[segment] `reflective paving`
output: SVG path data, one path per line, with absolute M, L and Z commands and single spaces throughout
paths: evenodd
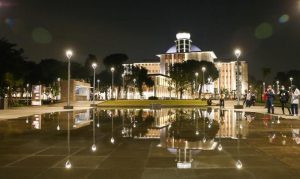
M 225 110 L 192 108 L 170 109 L 102 109 L 98 109 L 37 115 L 4 121 L 0 121 L 0 178 L 131 178 L 235 178 L 300 178 L 300 137 L 299 133 L 300 121 L 291 119 L 283 119 L 273 116 L 251 113 L 237 112 Z

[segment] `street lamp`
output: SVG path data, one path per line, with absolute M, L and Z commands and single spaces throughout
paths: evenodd
M 221 73 L 220 75 L 221 69 L 221 63 L 219 62 L 217 63 L 218 75 L 219 75 L 218 78 L 218 93 L 220 96 L 220 83 Z
M 288 78 L 290 79 L 291 87 L 293 85 L 292 80 L 293 82 L 293 77 Z
M 111 100 L 113 98 L 113 94 L 114 82 L 114 74 L 113 76 L 115 69 L 114 67 L 110 67 L 112 68 L 110 69 L 112 73 L 112 80 L 111 93 Z
M 135 90 L 136 86 L 136 79 L 135 78 L 133 79 L 134 85 L 134 90 L 133 99 L 135 99 L 135 92 L 136 88 Z
M 97 79 L 97 90 L 100 91 L 99 89 L 99 85 L 100 81 L 101 80 Z
M 67 106 L 64 106 L 64 109 L 73 109 L 73 106 L 70 105 L 70 75 L 71 77 L 70 70 L 71 65 L 70 62 L 71 58 L 73 54 L 72 50 L 67 50 L 66 52 L 66 56 L 68 60 L 68 89 L 67 96 L 68 94 L 67 101 Z
M 28 97 L 28 92 L 29 84 L 27 82 L 26 87 L 26 99 L 27 107 L 29 102 Z
M 240 103 L 240 92 L 241 94 L 240 87 L 240 76 L 239 72 L 240 74 L 239 63 L 239 58 L 241 54 L 241 50 L 239 49 L 235 49 L 234 53 L 236 57 L 237 61 L 237 81 L 236 79 L 237 85 L 237 104 L 239 107 Z
M 199 74 L 198 72 L 195 72 L 195 79 L 196 77 L 195 82 L 195 91 L 197 91 L 198 78 Z
M 58 93 L 57 100 L 60 100 L 61 98 L 61 88 L 60 84 L 61 78 L 59 77 L 57 78 L 58 86 Z
M 125 98 L 125 88 L 124 84 L 126 83 L 124 83 L 125 77 L 125 73 L 123 73 L 122 75 L 122 79 L 123 93 L 123 98 Z
M 95 106 L 95 70 L 97 66 L 97 63 L 92 63 L 93 73 L 94 71 L 93 84 L 93 104 L 90 106 Z
M 205 76 L 206 67 L 202 67 L 203 76 L 202 83 L 202 87 L 204 91 Z M 200 96 L 199 97 L 200 99 Z
M 277 87 L 277 94 L 279 94 L 279 81 L 277 79 L 276 83 Z

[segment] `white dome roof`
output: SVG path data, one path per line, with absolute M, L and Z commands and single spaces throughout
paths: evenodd
M 168 53 L 177 53 L 176 46 L 177 45 L 175 45 L 171 47 L 165 52 Z M 191 52 L 198 52 L 202 50 L 198 47 L 194 45 L 191 45 Z

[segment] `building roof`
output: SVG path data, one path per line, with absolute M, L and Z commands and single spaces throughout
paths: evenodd
M 177 53 L 176 46 L 177 45 L 175 45 L 171 47 L 165 52 L 168 53 Z M 199 52 L 202 50 L 200 48 L 194 45 L 191 45 L 191 52 Z

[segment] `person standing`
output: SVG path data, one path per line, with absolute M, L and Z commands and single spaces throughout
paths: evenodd
M 226 96 L 222 93 L 221 92 L 220 99 L 220 108 L 223 107 L 224 109 L 224 105 L 225 101 L 224 103 L 225 97 Z
M 274 106 L 273 101 L 274 103 L 275 95 L 274 90 L 273 90 L 271 85 L 269 85 L 267 91 L 266 90 L 267 105 L 268 113 L 270 113 L 274 114 Z
M 300 92 L 298 88 L 297 89 L 295 85 L 292 85 L 291 88 L 291 109 L 292 115 L 297 116 L 298 116 L 298 112 L 299 100 Z
M 283 114 L 285 114 L 285 112 L 284 108 L 286 107 L 289 113 L 290 115 L 291 113 L 290 109 L 287 105 L 287 104 L 289 100 L 289 94 L 287 90 L 284 89 L 286 88 L 282 85 L 279 93 L 280 101 Z
M 251 92 L 249 92 L 251 91 L 247 92 L 246 97 L 246 107 L 250 107 L 251 105 Z

